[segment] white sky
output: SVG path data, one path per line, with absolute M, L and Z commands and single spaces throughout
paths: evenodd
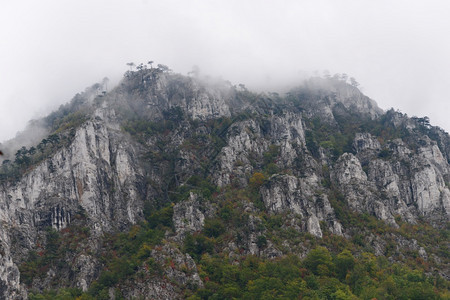
M 127 69 L 126 62 L 144 63 L 150 60 L 167 65 L 176 72 L 185 74 L 198 64 L 203 74 L 222 77 L 235 84 L 244 83 L 249 87 L 274 86 L 299 80 L 300 74 L 327 69 L 332 73 L 346 73 L 358 79 L 364 93 L 378 102 L 382 109 L 393 107 L 409 115 L 430 116 L 432 124 L 450 131 L 449 105 L 450 70 L 450 1 L 425 1 L 301 0 L 246 1 L 242 0 L 204 1 L 146 0 L 0 0 L 0 141 L 13 137 L 17 131 L 23 129 L 28 120 L 42 116 L 69 100 L 78 92 L 107 76 L 116 83 Z

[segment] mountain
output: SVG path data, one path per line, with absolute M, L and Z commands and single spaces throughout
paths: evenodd
M 228 82 L 175 74 L 162 65 L 156 68 L 128 71 L 116 88 L 102 93 L 102 84 L 94 85 L 45 118 L 36 122 L 44 139 L 7 152 L 0 171 L 0 295 L 5 299 L 194 299 L 263 298 L 360 299 L 437 299 L 449 297 L 448 223 L 450 214 L 450 136 L 440 128 L 430 125 L 428 117 L 409 117 L 392 109 L 385 112 L 355 86 L 339 78 L 310 78 L 285 94 L 251 92 L 242 85 L 235 87 Z M 9 141 L 10 148 L 22 141 Z

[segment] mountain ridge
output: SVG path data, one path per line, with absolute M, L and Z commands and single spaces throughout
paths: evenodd
M 354 86 L 333 78 L 312 78 L 285 95 L 252 93 L 243 86 L 236 87 L 225 81 L 206 82 L 196 78 L 170 73 L 165 67 L 126 72 L 124 79 L 117 87 L 103 95 L 96 84 L 45 119 L 51 134 L 31 149 L 19 149 L 13 161 L 3 162 L 1 171 L 2 245 L 1 291 L 6 299 L 26 299 L 27 291 L 40 292 L 53 288 L 73 287 L 96 297 L 114 287 L 124 298 L 146 296 L 129 285 L 134 281 L 152 297 L 182 298 L 185 293 L 193 295 L 208 287 L 205 273 L 196 266 L 204 266 L 202 255 L 225 255 L 236 262 L 252 255 L 264 260 L 294 254 L 304 258 L 323 239 L 363 240 L 348 245 L 356 256 L 367 243 L 373 254 L 382 257 L 390 253 L 391 262 L 402 262 L 402 248 L 389 248 L 393 240 L 401 241 L 404 247 L 434 261 L 427 273 L 437 272 L 448 279 L 448 259 L 439 250 L 447 241 L 444 236 L 435 247 L 413 237 L 404 238 L 403 227 L 421 225 L 429 231 L 446 229 L 450 212 L 450 137 L 442 130 L 430 125 L 428 118 L 411 118 L 392 110 L 384 112 Z M 153 236 L 137 250 L 130 269 L 113 280 L 106 275 L 115 267 L 100 257 L 115 248 L 108 241 L 131 233 Z M 82 236 L 77 244 L 61 248 L 71 234 Z M 285 230 L 294 237 L 281 240 L 275 236 Z M 30 262 L 47 270 L 45 275 L 37 274 Z M 154 282 L 133 277 L 135 272 L 153 278 Z M 166 266 L 167 259 L 190 267 Z M 231 237 L 226 235 L 224 222 L 230 222 Z M 356 297 L 357 289 L 344 292 Z M 376 235 L 378 225 L 383 231 L 382 237 Z M 369 226 L 360 228 L 355 219 Z M 146 270 L 150 261 L 155 271 Z M 299 243 L 293 241 L 299 238 L 307 240 Z M 433 224 L 434 230 L 422 224 Z M 191 288 L 182 287 L 190 282 Z

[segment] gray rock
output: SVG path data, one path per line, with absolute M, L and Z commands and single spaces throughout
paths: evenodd
M 342 227 L 335 217 L 334 212 L 325 194 L 315 192 L 320 190 L 319 181 L 318 177 L 314 175 L 306 178 L 298 178 L 288 175 L 273 175 L 267 184 L 261 188 L 261 192 L 264 203 L 269 212 L 274 213 L 280 213 L 286 211 L 291 211 L 300 216 L 304 219 L 304 226 L 308 232 L 321 238 L 322 232 L 320 228 L 319 221 L 324 221 L 327 223 L 329 230 L 336 234 L 342 235 Z
M 201 231 L 203 228 L 205 217 L 209 216 L 213 213 L 213 209 L 211 205 L 205 201 L 201 202 L 197 194 L 190 193 L 189 200 L 179 203 L 174 206 L 173 222 L 175 229 L 176 235 L 173 239 L 179 242 L 182 242 L 187 233 L 192 233 Z
M 83 244 L 85 252 L 67 256 L 68 270 L 64 274 L 52 267 L 42 278 L 34 280 L 33 287 L 39 290 L 49 289 L 55 278 L 69 278 L 68 273 L 74 274 L 70 284 L 85 290 L 98 275 L 101 266 L 95 255 L 101 252 L 101 239 L 105 233 L 124 231 L 143 219 L 143 207 L 145 201 L 158 208 L 157 199 L 169 200 L 169 188 L 183 187 L 199 169 L 219 187 L 245 188 L 254 172 L 280 173 L 270 176 L 258 190 L 268 213 L 285 215 L 283 227 L 307 232 L 319 238 L 323 236 L 322 228 L 346 237 L 352 231 L 342 227 L 329 200 L 334 187 L 342 194 L 349 208 L 358 213 L 368 213 L 396 227 L 395 216 L 413 224 L 422 217 L 439 227 L 448 222 L 450 214 L 450 141 L 447 133 L 430 127 L 430 137 L 419 132 L 425 128 L 416 121 L 391 111 L 387 123 L 399 132 L 407 131 L 415 139 L 382 140 L 366 132 L 355 132 L 352 153 L 344 153 L 336 160 L 331 151 L 316 145 L 317 151 L 309 150 L 306 143 L 309 123 L 316 119 L 339 132 L 338 120 L 354 114 L 366 120 L 375 120 L 384 113 L 374 101 L 365 96 L 356 88 L 342 82 L 323 79 L 312 79 L 290 94 L 291 98 L 265 103 L 245 89 L 241 91 L 224 82 L 203 82 L 197 79 L 149 69 L 143 76 L 129 75 L 111 95 L 104 97 L 101 104 L 95 105 L 94 93 L 86 97 L 93 115 L 73 132 L 73 140 L 27 170 L 17 182 L 3 184 L 0 189 L 0 299 L 26 299 L 26 288 L 20 284 L 19 264 L 27 259 L 27 254 L 45 235 L 45 228 L 63 231 L 76 221 L 76 215 L 83 215 L 83 225 L 89 228 L 90 236 Z M 184 285 L 202 286 L 195 263 L 189 255 L 181 253 L 173 244 L 181 242 L 186 234 L 202 230 L 205 218 L 214 217 L 220 204 L 203 201 L 201 195 L 191 194 L 189 198 L 174 205 L 173 221 L 175 234 L 167 232 L 165 244 L 153 249 L 151 256 L 161 267 L 161 274 L 155 275 L 143 265 L 139 267 L 140 279 L 123 287 L 125 298 L 164 299 L 179 299 Z M 260 211 L 253 203 L 240 199 L 245 222 L 242 239 L 228 242 L 225 250 L 236 263 L 242 255 L 252 254 L 272 259 L 283 254 L 283 248 L 299 251 L 300 256 L 307 252 L 305 246 L 282 241 L 282 248 L 268 240 L 261 245 L 261 238 L 265 233 Z M 147 121 L 157 123 L 182 116 L 187 117 L 171 131 L 143 137 L 140 145 L 121 129 L 122 111 L 133 111 Z M 219 142 L 208 141 L 212 130 L 207 122 L 221 117 L 227 118 L 228 125 L 221 129 Z M 416 241 L 394 236 L 399 248 L 416 250 L 423 259 L 428 259 L 428 254 Z M 383 255 L 387 244 L 382 238 L 371 236 L 365 240 L 374 250 L 376 255 Z M 206 148 L 194 150 L 182 146 L 193 136 L 204 136 Z M 276 166 L 271 172 L 265 170 L 266 153 L 275 147 L 278 152 L 272 159 Z M 171 161 L 161 158 L 163 152 L 176 158 Z M 440 258 L 430 253 L 429 258 L 441 262 Z M 112 288 L 109 296 L 115 297 Z

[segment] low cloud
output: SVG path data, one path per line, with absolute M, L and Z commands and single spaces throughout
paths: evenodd
M 251 89 L 270 90 L 292 85 L 318 70 L 328 69 L 332 73 L 346 73 L 357 78 L 366 94 L 377 101 L 382 108 L 397 108 L 411 115 L 428 115 L 433 123 L 450 130 L 450 121 L 444 112 L 448 111 L 446 97 L 450 79 L 450 62 L 447 57 L 450 50 L 450 39 L 445 30 L 450 27 L 450 19 L 445 16 L 450 7 L 447 1 L 418 2 L 358 1 L 236 1 L 115 1 L 97 0 L 86 2 L 71 0 L 62 2 L 46 0 L 9 2 L 0 6 L 0 38 L 8 42 L 0 50 L 0 65 L 4 71 L 0 74 L 0 141 L 11 138 L 19 130 L 23 130 L 28 120 L 42 116 L 71 99 L 74 94 L 107 76 L 111 79 L 111 85 L 118 82 L 130 61 L 137 63 L 152 60 L 167 65 L 176 72 L 186 74 L 197 64 L 204 74 L 229 80 L 234 84 L 242 83 Z

